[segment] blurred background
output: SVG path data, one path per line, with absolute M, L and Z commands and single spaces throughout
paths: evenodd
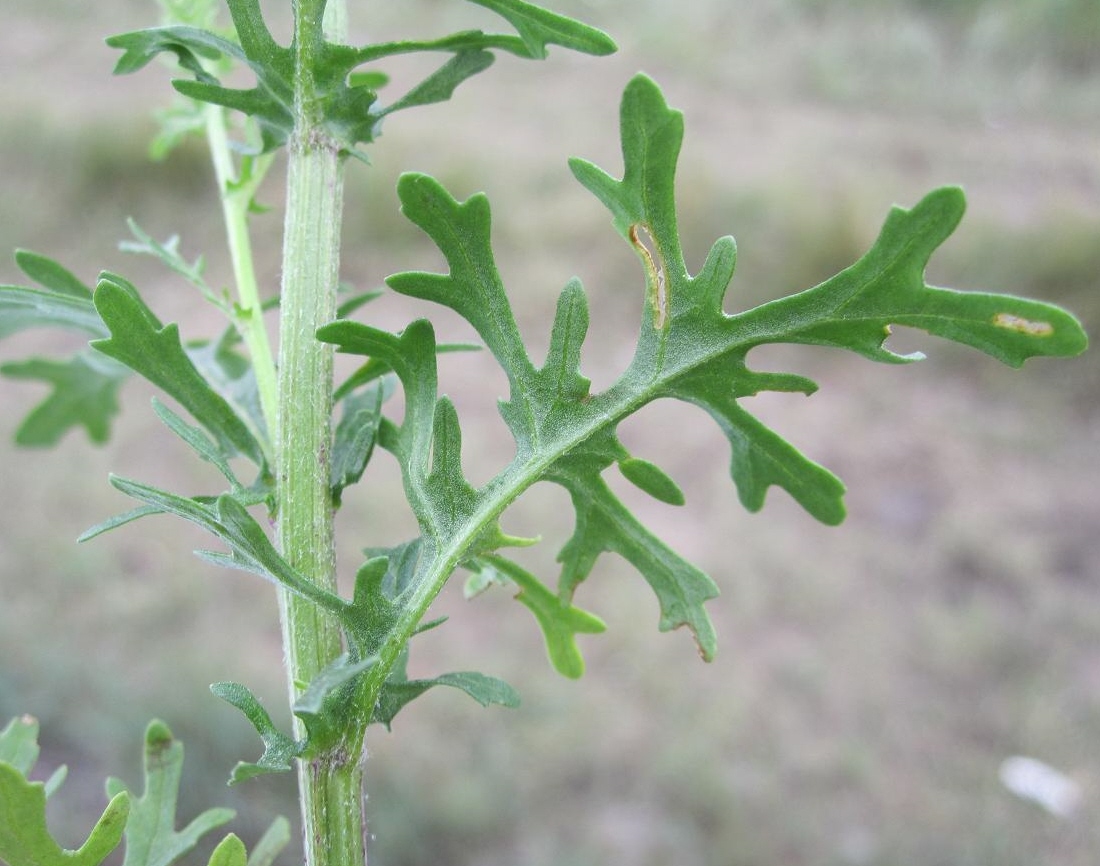
M 727 473 L 728 447 L 715 425 L 691 407 L 657 404 L 622 429 L 628 446 L 665 467 L 689 496 L 678 510 L 620 491 L 661 535 L 716 578 L 724 594 L 709 606 L 721 639 L 717 661 L 701 664 L 686 633 L 657 634 L 657 605 L 642 579 L 608 555 L 577 598 L 609 623 L 608 633 L 583 641 L 589 672 L 577 683 L 552 673 L 532 618 L 502 590 L 465 603 L 458 580 L 437 605 L 451 621 L 414 645 L 413 676 L 476 668 L 506 679 L 523 692 L 520 710 L 484 710 L 450 689 L 431 692 L 368 741 L 372 866 L 651 866 L 1094 865 L 1100 846 L 1100 439 L 1097 355 L 1009 370 L 974 352 L 903 333 L 897 343 L 928 352 L 925 363 L 895 368 L 811 350 L 754 352 L 755 366 L 810 374 L 820 394 L 755 397 L 745 405 L 847 481 L 850 518 L 839 529 L 820 526 L 778 491 L 757 516 L 742 511 Z M 444 105 L 394 117 L 366 166 L 350 165 L 343 277 L 365 290 L 397 270 L 438 268 L 440 256 L 397 213 L 394 179 L 405 168 L 435 173 L 457 196 L 489 192 L 499 264 L 536 358 L 544 351 L 557 293 L 573 274 L 584 280 L 594 312 L 584 371 L 601 387 L 612 381 L 630 357 L 643 288 L 636 260 L 599 204 L 571 179 L 565 159 L 578 154 L 619 175 L 617 104 L 624 83 L 640 68 L 656 78 L 687 122 L 678 183 L 681 226 L 693 271 L 717 235 L 735 234 L 741 258 L 726 304 L 730 312 L 820 282 L 866 250 L 892 203 L 911 205 L 938 184 L 965 186 L 969 216 L 931 263 L 930 283 L 1035 296 L 1067 306 L 1100 333 L 1100 5 L 1091 0 L 557 0 L 552 6 L 610 31 L 622 52 L 599 61 L 555 51 L 544 65 L 503 58 Z M 176 521 L 150 519 L 77 548 L 77 535 L 130 504 L 105 483 L 110 471 L 189 493 L 218 492 L 217 481 L 159 428 L 140 384 L 126 386 L 124 412 L 110 445 L 97 448 L 75 433 L 53 452 L 18 451 L 10 444 L 21 417 L 45 395 L 34 385 L 2 379 L 0 392 L 0 719 L 28 711 L 42 720 L 42 771 L 67 762 L 70 779 L 50 807 L 59 838 L 75 847 L 102 807 L 105 774 L 140 785 L 140 736 L 149 718 L 162 717 L 187 746 L 180 824 L 212 804 L 237 808 L 236 829 L 250 845 L 276 813 L 295 814 L 289 775 L 225 788 L 233 763 L 258 758 L 259 741 L 242 717 L 207 693 L 210 681 L 246 682 L 285 724 L 277 610 L 271 587 L 245 574 L 216 571 L 188 553 L 208 541 Z M 161 318 L 196 338 L 221 327 L 191 289 L 152 263 L 116 251 L 129 215 L 158 239 L 178 232 L 185 256 L 205 255 L 215 285 L 229 279 L 209 170 L 199 141 L 156 164 L 147 158 L 153 110 L 172 101 L 164 67 L 116 80 L 104 36 L 158 22 L 153 0 L 7 0 L 0 38 L 0 249 L 27 248 L 55 256 L 88 282 L 103 268 L 133 278 Z M 460 406 L 469 476 L 485 480 L 512 455 L 494 406 L 505 382 L 486 356 L 450 356 L 442 384 Z M 411 534 L 392 460 L 381 454 L 340 514 L 342 574 L 352 575 L 365 547 Z M 350 4 L 356 39 L 442 34 L 461 27 L 499 28 L 498 18 L 459 0 Z M 547 576 L 570 528 L 567 496 L 536 488 L 507 519 L 506 529 L 546 537 L 527 563 Z M 1076 794 L 1075 808 L 1058 810 L 1010 792 L 999 776 L 1010 756 L 1032 757 L 1064 773 Z M 276 170 L 262 198 L 273 210 L 254 224 L 263 285 L 277 286 L 281 188 Z M 389 296 L 365 312 L 394 329 L 430 308 Z M 35 332 L 7 341 L 3 358 L 18 359 L 55 337 Z M 398 82 L 424 68 L 405 60 L 388 68 Z M 470 335 L 432 308 L 446 337 Z M 5 253 L 0 281 L 24 281 Z

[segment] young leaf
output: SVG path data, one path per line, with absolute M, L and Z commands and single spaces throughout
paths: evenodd
M 166 426 L 188 445 L 200 458 L 214 466 L 230 484 L 234 492 L 241 490 L 242 486 L 237 479 L 223 454 L 214 442 L 209 439 L 201 429 L 187 423 L 175 413 L 157 399 L 153 398 L 153 410 Z
M 303 755 L 310 756 L 321 753 L 333 747 L 348 728 L 348 717 L 358 712 L 354 682 L 365 672 L 377 664 L 377 657 L 357 658 L 351 653 L 344 653 L 324 668 L 310 683 L 308 687 L 299 697 L 292 708 L 294 715 L 300 719 L 308 733 L 303 748 Z
M 228 834 L 214 850 L 208 862 L 208 866 L 247 866 L 248 861 L 246 848 L 243 842 L 234 834 Z
M 164 723 L 155 720 L 146 728 L 144 758 L 144 792 L 139 798 L 131 794 L 132 808 L 126 827 L 126 855 L 122 866 L 167 866 L 191 850 L 205 834 L 231 820 L 235 813 L 228 809 L 210 809 L 198 816 L 182 831 L 175 831 L 176 808 L 183 757 L 183 747 Z M 108 781 L 108 791 L 116 797 L 127 788 L 118 778 Z
M 271 866 L 276 856 L 290 841 L 290 828 L 287 821 L 280 817 L 273 822 L 249 855 L 241 839 L 234 834 L 227 835 L 211 854 L 208 866 Z

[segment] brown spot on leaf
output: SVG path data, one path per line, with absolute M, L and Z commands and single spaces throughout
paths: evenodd
M 1055 329 L 1048 322 L 1034 321 L 1009 313 L 997 313 L 993 318 L 993 324 L 998 327 L 1009 329 L 1029 336 L 1044 337 L 1053 335 Z

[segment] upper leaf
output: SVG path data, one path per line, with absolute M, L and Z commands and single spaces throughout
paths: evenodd
M 487 34 L 474 29 L 433 41 L 401 41 L 356 47 L 321 41 L 306 53 L 278 45 L 265 24 L 258 0 L 227 0 L 240 44 L 198 28 L 176 25 L 127 33 L 107 39 L 109 45 L 124 51 L 114 71 L 125 74 L 145 67 L 156 54 L 170 52 L 195 79 L 173 81 L 175 88 L 188 97 L 233 109 L 255 118 L 261 130 L 263 151 L 270 151 L 287 142 L 296 124 L 294 83 L 296 71 L 313 83 L 308 110 L 316 115 L 309 122 L 318 122 L 343 149 L 353 152 L 357 143 L 369 143 L 378 136 L 382 119 L 397 111 L 448 100 L 459 84 L 493 64 L 492 50 L 503 50 L 525 58 L 542 59 L 551 44 L 598 56 L 615 51 L 615 44 L 602 32 L 523 0 L 470 0 L 505 18 L 519 35 Z M 451 53 L 449 61 L 387 106 L 380 106 L 375 86 L 388 78 L 377 70 L 356 73 L 357 67 L 395 55 L 424 51 Z M 212 61 L 232 60 L 246 64 L 257 79 L 254 88 L 231 88 L 222 83 Z M 298 57 L 311 66 L 295 70 Z

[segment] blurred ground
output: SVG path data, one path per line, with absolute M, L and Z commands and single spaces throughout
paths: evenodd
M 901 334 L 930 354 L 928 362 L 898 369 L 812 351 L 753 355 L 756 365 L 805 371 L 823 386 L 817 396 L 756 398 L 750 407 L 849 483 L 849 520 L 839 529 L 820 527 L 778 492 L 758 516 L 742 512 L 726 473 L 727 445 L 708 419 L 686 407 L 656 406 L 623 431 L 630 447 L 665 466 L 689 494 L 683 510 L 636 500 L 639 511 L 724 588 L 710 609 L 721 636 L 719 660 L 701 665 L 686 634 L 659 635 L 650 590 L 624 565 L 608 557 L 577 599 L 609 621 L 609 634 L 584 642 L 590 672 L 576 684 L 551 673 L 530 615 L 502 592 L 465 604 L 456 585 L 438 603 L 450 624 L 418 640 L 416 672 L 479 668 L 517 684 L 526 700 L 519 711 L 484 711 L 455 694 L 430 694 L 371 740 L 372 866 L 662 864 L 689 866 L 932 864 L 1093 866 L 1100 843 L 1100 500 L 1097 494 L 1099 364 L 1094 357 L 1009 371 L 974 353 Z M 611 232 L 605 212 L 571 180 L 564 160 L 577 154 L 618 172 L 617 98 L 636 69 L 652 74 L 687 119 L 680 178 L 681 226 L 693 268 L 718 234 L 736 234 L 741 260 L 728 302 L 730 310 L 811 285 L 854 260 L 870 243 L 887 209 L 947 182 L 966 186 L 971 213 L 931 266 L 933 283 L 1038 296 L 1073 308 L 1094 335 L 1100 330 L 1100 9 L 1092 0 L 696 0 L 692 3 L 562 0 L 554 6 L 610 30 L 623 49 L 614 59 L 571 58 L 559 52 L 539 66 L 504 59 L 447 105 L 393 119 L 368 168 L 351 167 L 345 278 L 367 288 L 398 269 L 435 267 L 436 256 L 396 214 L 394 178 L 404 168 L 433 172 L 460 196 L 485 188 L 493 203 L 498 257 L 532 343 L 544 347 L 558 289 L 577 273 L 592 297 L 594 326 L 584 365 L 597 386 L 609 384 L 630 355 L 641 289 L 633 255 Z M 245 681 L 274 708 L 283 703 L 275 603 L 266 584 L 211 569 L 186 553 L 205 541 L 174 524 L 150 522 L 77 549 L 72 538 L 125 505 L 104 483 L 109 471 L 198 492 L 213 481 L 161 435 L 136 385 L 114 441 L 101 450 L 74 436 L 55 452 L 0 450 L 0 718 L 29 711 L 43 720 L 44 764 L 71 764 L 55 817 L 72 835 L 88 829 L 107 772 L 138 782 L 140 733 L 149 717 L 164 717 L 189 747 L 181 821 L 211 803 L 234 805 L 247 841 L 279 810 L 294 810 L 282 779 L 224 789 L 232 763 L 260 752 L 249 728 L 205 691 L 213 680 Z M 197 335 L 209 326 L 188 288 L 114 249 L 131 215 L 157 238 L 180 232 L 186 253 L 207 252 L 213 276 L 226 276 L 202 151 L 188 148 L 161 165 L 145 160 L 150 110 L 169 98 L 164 69 L 112 80 L 104 35 L 156 22 L 152 2 L 9 1 L 0 38 L 0 249 L 27 247 L 59 257 L 89 281 L 100 268 L 119 270 L 143 286 L 158 314 Z M 489 476 L 509 454 L 491 394 L 468 383 L 503 386 L 484 356 L 456 356 L 443 382 L 463 412 L 466 462 L 475 481 Z M 342 513 L 344 572 L 355 569 L 361 548 L 408 532 L 385 455 L 370 468 L 371 497 L 355 496 Z M 1077 815 L 1061 820 L 1008 793 L 997 780 L 1001 761 L 1021 753 L 1064 770 L 1084 791 Z M 497 24 L 459 0 L 411 1 L 352 11 L 377 36 Z M 569 527 L 558 491 L 533 491 L 506 526 L 548 539 L 531 563 L 547 570 Z M 22 384 L 0 379 L 0 433 L 6 442 L 40 393 Z M 266 285 L 278 282 L 278 211 L 256 224 Z M 394 328 L 425 311 L 405 299 L 385 298 L 370 312 Z M 10 342 L 5 359 L 44 340 L 33 334 Z M 6 261 L 0 279 L 19 280 Z

